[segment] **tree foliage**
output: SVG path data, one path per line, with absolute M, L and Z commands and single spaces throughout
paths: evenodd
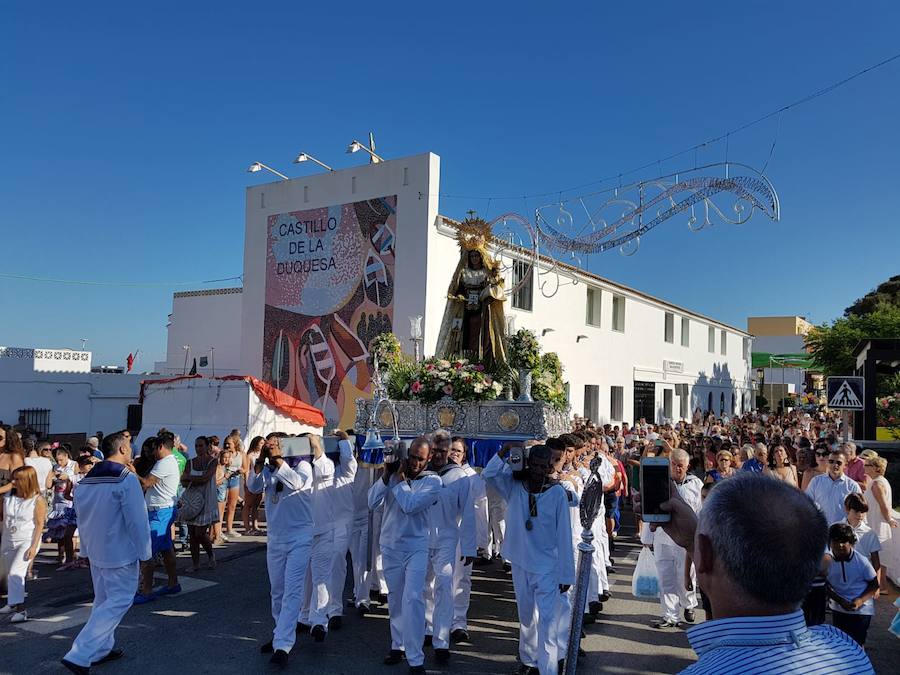
M 900 304 L 881 303 L 867 313 L 850 315 L 815 327 L 806 335 L 806 343 L 816 363 L 823 371 L 825 375 L 848 375 L 855 371 L 856 363 L 852 352 L 860 341 L 873 338 L 900 338 Z
M 844 317 L 857 316 L 863 316 L 873 313 L 880 305 L 885 305 L 900 306 L 900 275 L 897 275 L 880 284 L 877 288 L 871 291 L 848 307 L 844 311 Z

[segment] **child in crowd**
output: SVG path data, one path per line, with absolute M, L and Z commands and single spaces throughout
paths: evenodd
M 866 521 L 865 516 L 869 509 L 868 503 L 861 493 L 851 493 L 846 496 L 844 504 L 847 515 L 845 522 L 850 525 L 857 540 L 854 548 L 857 553 L 868 558 L 877 574 L 880 568 L 880 560 L 879 553 L 881 549 L 881 545 L 876 534 L 869 526 Z
M 58 543 L 57 571 L 71 569 L 75 562 L 74 549 L 71 545 L 71 537 L 67 543 L 66 534 L 70 525 L 74 526 L 75 516 L 71 495 L 70 485 L 76 481 L 76 463 L 70 459 L 70 455 L 67 447 L 61 446 L 55 450 L 55 457 L 56 463 L 53 468 L 53 472 L 48 477 L 49 488 L 52 492 L 51 509 L 47 519 L 47 528 L 43 538 L 45 542 L 54 542 Z
M 854 550 L 856 538 L 850 525 L 843 523 L 836 523 L 829 528 L 830 554 L 828 564 L 827 581 L 833 625 L 846 633 L 862 646 L 864 646 L 870 622 L 874 613 L 874 604 L 873 599 L 878 589 L 878 583 L 875 571 L 868 558 Z
M 218 509 L 218 519 L 212 528 L 212 539 L 214 544 L 220 544 L 225 543 L 226 539 L 222 536 L 222 522 L 224 517 L 227 494 L 229 471 L 229 466 L 232 460 L 233 452 L 230 448 L 218 451 L 218 464 L 216 472 L 216 484 L 217 488 L 216 492 Z

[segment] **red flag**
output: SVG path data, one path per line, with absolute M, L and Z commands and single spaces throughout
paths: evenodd
M 132 370 L 134 362 L 134 357 L 132 353 L 129 353 L 128 357 L 127 358 L 127 368 L 126 372 L 130 372 Z

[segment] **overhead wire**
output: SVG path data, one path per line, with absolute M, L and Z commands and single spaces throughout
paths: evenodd
M 242 275 L 219 279 L 198 281 L 167 282 L 117 281 L 82 280 L 53 278 L 19 274 L 0 272 L 0 278 L 49 283 L 86 286 L 123 287 L 145 287 L 152 288 L 182 286 L 193 286 L 231 281 L 242 281 Z

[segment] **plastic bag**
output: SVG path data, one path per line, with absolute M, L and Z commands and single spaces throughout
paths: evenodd
M 632 592 L 635 597 L 645 599 L 650 599 L 659 598 L 659 582 L 657 568 L 654 555 L 649 547 L 644 546 L 640 552 L 634 572 L 632 582 Z

